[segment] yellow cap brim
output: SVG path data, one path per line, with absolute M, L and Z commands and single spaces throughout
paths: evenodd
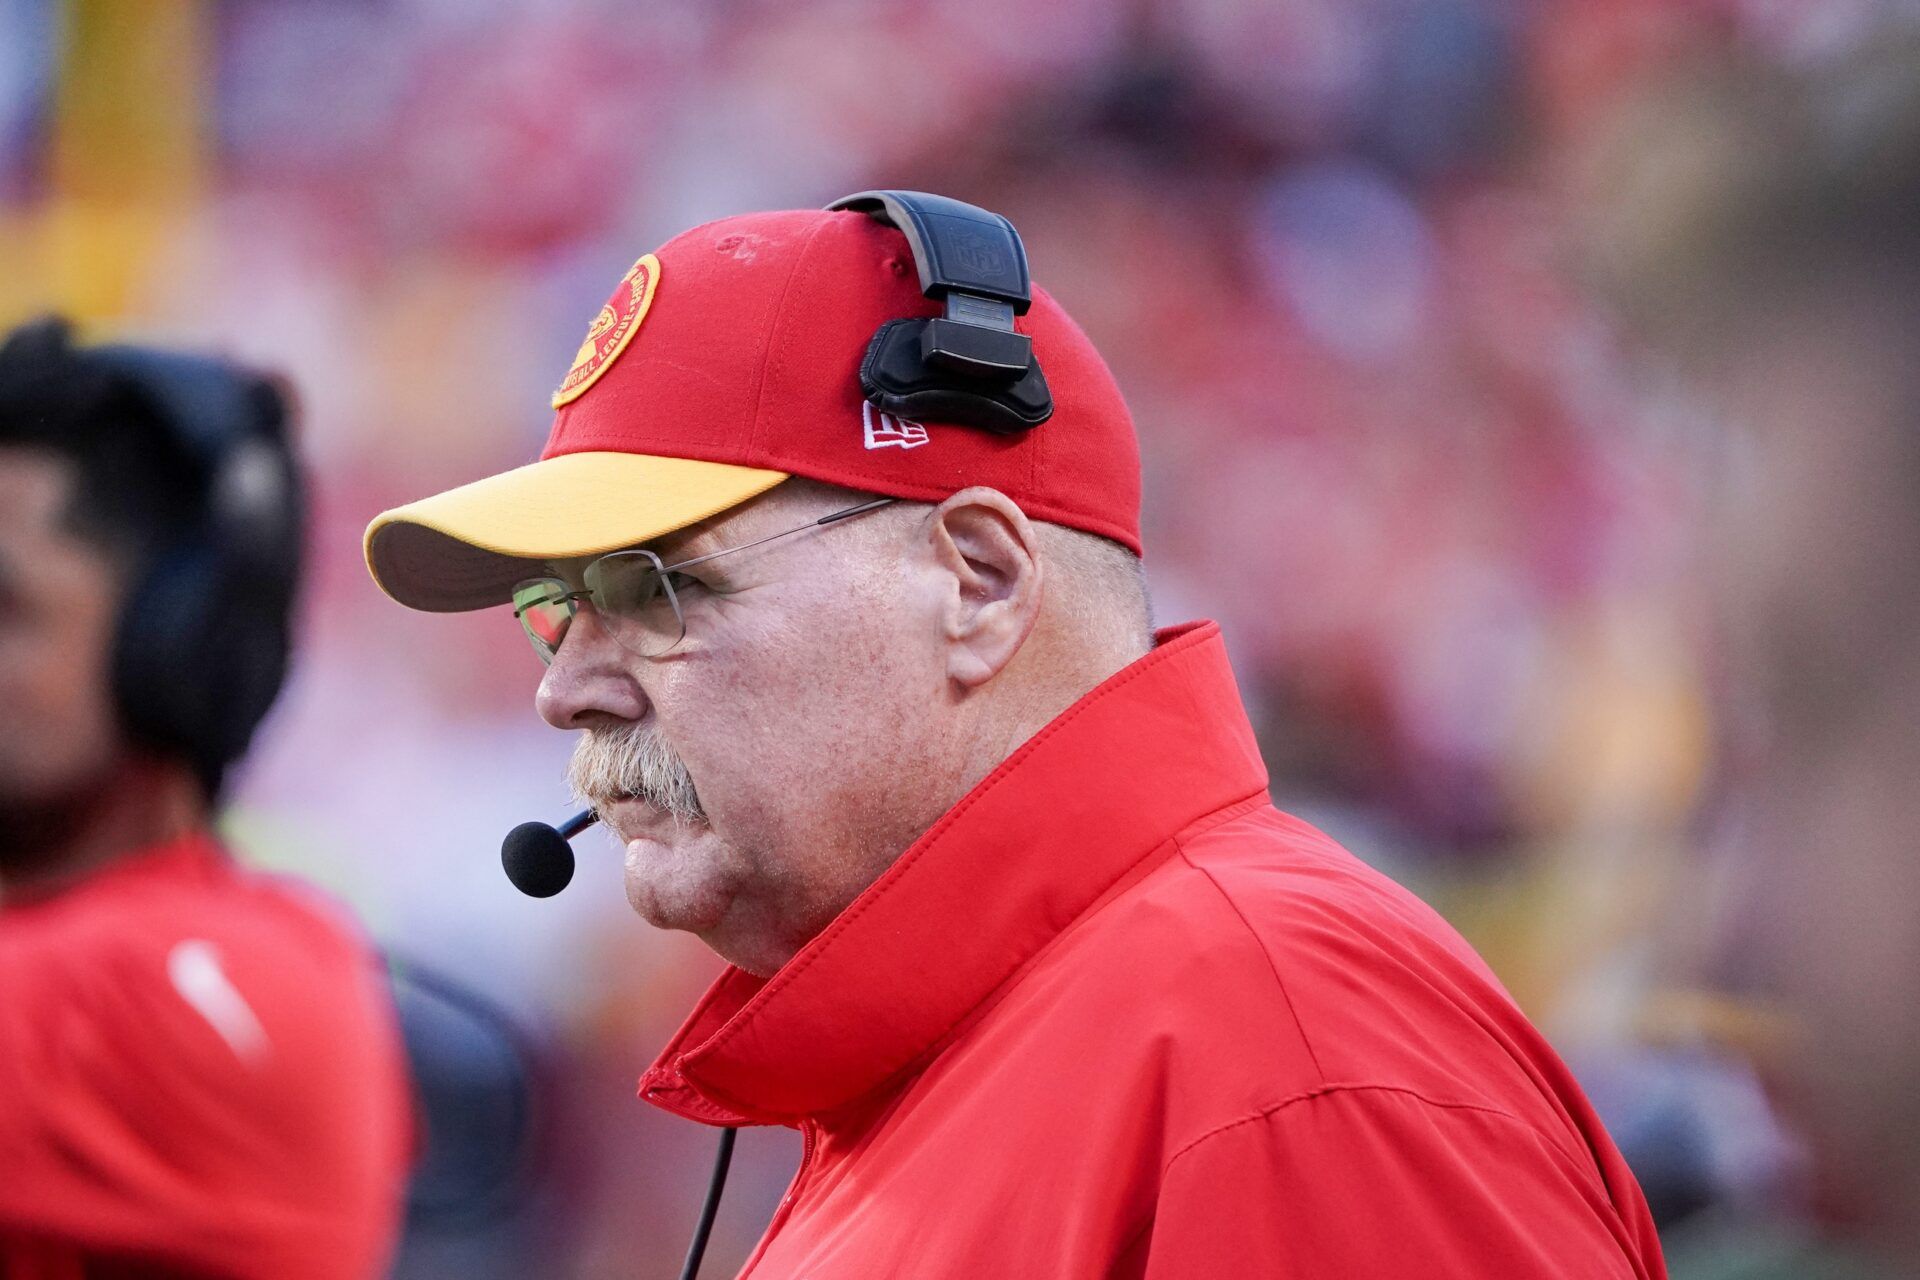
M 364 545 L 368 567 L 378 585 L 397 602 L 422 611 L 457 612 L 508 603 L 512 587 L 546 562 L 631 547 L 702 521 L 765 492 L 789 477 L 789 473 L 687 459 L 616 452 L 588 452 L 559 456 L 474 482 L 382 513 L 367 528 Z

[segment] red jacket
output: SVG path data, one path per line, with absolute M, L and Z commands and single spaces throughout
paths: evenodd
M 160 1269 L 166 1274 L 283 1280 L 363 1280 L 383 1273 L 397 1230 L 412 1132 L 404 1062 L 390 1003 L 372 955 L 350 929 L 288 886 L 241 870 L 207 836 L 193 836 L 128 858 L 54 896 L 0 908 L 0 1280 L 54 1280 Z
M 782 970 L 765 980 L 728 970 L 640 1083 L 649 1102 L 709 1124 L 795 1124 L 805 1134 L 802 1166 L 744 1274 L 760 1279 L 1120 1277 L 1178 1280 L 1268 1277 L 1518 1280 L 1664 1276 L 1655 1230 L 1638 1187 L 1567 1070 L 1469 947 L 1425 905 L 1306 825 L 1275 810 L 1216 626 L 1202 624 L 1163 634 L 1161 646 L 1090 693 L 1007 759 Z

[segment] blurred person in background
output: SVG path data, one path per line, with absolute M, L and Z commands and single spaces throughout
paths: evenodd
M 1468 946 L 1434 913 L 1306 824 L 1278 812 L 1214 623 L 1152 631 L 1140 565 L 1138 443 L 1116 384 L 1083 332 L 1039 289 L 1017 332 L 1032 339 L 1013 386 L 914 367 L 890 383 L 889 332 L 921 351 L 929 252 L 862 211 L 742 215 L 697 227 L 636 262 L 597 317 L 553 401 L 559 413 L 541 461 L 382 514 L 366 531 L 368 567 L 400 603 L 435 612 L 511 606 L 546 669 L 537 708 L 554 727 L 580 732 L 571 781 L 625 847 L 628 899 L 654 925 L 693 932 L 731 963 L 639 1085 L 653 1105 L 711 1125 L 790 1124 L 805 1135 L 800 1168 L 748 1270 L 756 1276 L 1663 1277 L 1660 1249 L 1640 1190 L 1567 1070 Z M 1012 260 L 979 211 L 945 202 L 923 207 L 977 229 L 943 250 L 973 264 Z M 1022 256 L 1018 292 L 949 298 L 948 317 L 991 315 L 1027 289 Z M 1039 365 L 1052 412 L 1013 421 Z
M 1858 51 L 1789 69 L 1725 55 L 1654 93 L 1622 116 L 1595 169 L 1604 197 L 1590 243 L 1605 284 L 1654 353 L 1671 392 L 1675 374 L 1717 430 L 1704 588 L 1716 613 L 1723 693 L 1725 810 L 1713 880 L 1720 922 L 1698 963 L 1723 990 L 1784 1014 L 1781 1031 L 1754 1044 L 1776 1100 L 1809 1141 L 1815 1165 L 1810 1207 L 1835 1233 L 1903 1277 L 1920 1274 L 1920 850 L 1920 346 L 1920 39 L 1911 33 L 1865 37 Z M 1768 1274 L 1839 1274 L 1840 1260 L 1806 1256 Z
M 301 552 L 302 502 L 283 396 L 269 380 L 216 361 L 129 346 L 79 347 L 60 321 L 19 328 L 0 347 L 0 823 L 0 1278 L 26 1280 L 105 1275 L 258 1277 L 262 1280 L 360 1280 L 383 1273 L 397 1231 L 412 1129 L 400 1042 L 377 962 L 351 923 L 298 886 L 241 870 L 212 831 L 225 781 L 281 687 Z

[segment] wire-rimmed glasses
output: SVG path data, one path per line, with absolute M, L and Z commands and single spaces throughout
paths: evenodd
M 745 543 L 667 565 L 653 552 L 642 549 L 609 552 L 588 563 L 581 576 L 584 589 L 575 591 L 565 578 L 550 574 L 524 580 L 514 586 L 511 597 L 514 612 L 543 664 L 551 664 L 583 599 L 591 602 L 601 623 L 619 644 L 639 656 L 653 659 L 668 654 L 684 640 L 687 626 L 674 579 L 683 569 L 820 526 L 831 524 L 890 504 L 896 499 L 881 498 L 831 513 L 807 523 Z

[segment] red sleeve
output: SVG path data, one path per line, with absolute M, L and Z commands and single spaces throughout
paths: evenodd
M 8 1240 L 64 1243 L 86 1256 L 138 1257 L 191 1272 L 297 1280 L 361 1280 L 381 1272 L 394 1239 L 409 1134 L 403 1070 L 391 1013 L 368 955 L 315 920 L 291 920 L 271 910 L 262 917 L 138 931 L 111 939 L 38 939 L 39 945 L 0 945 L 0 1222 L 0 1263 Z
M 1191 1280 L 1224 1276 L 1401 1280 L 1409 1276 L 1446 1280 L 1646 1280 L 1665 1276 L 1657 1251 L 1646 1261 L 1595 1176 L 1518 1119 L 1486 1108 L 1438 1105 L 1405 1091 L 1367 1088 L 1324 1092 L 1215 1131 L 1177 1154 L 1166 1171 L 1145 1251 L 1146 1280 Z

